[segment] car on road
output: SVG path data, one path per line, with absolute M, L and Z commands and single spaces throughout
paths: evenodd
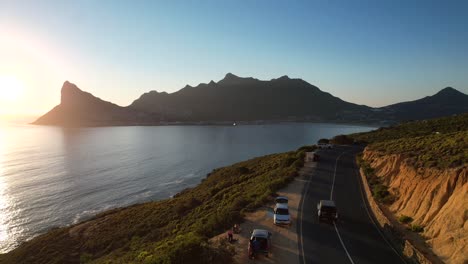
M 330 149 L 332 148 L 332 144 L 326 143 L 319 143 L 317 144 L 318 148 L 323 149 Z
M 288 198 L 284 196 L 279 196 L 275 198 L 275 204 L 288 204 Z
M 271 249 L 271 239 L 272 233 L 264 229 L 254 229 L 251 234 L 248 250 L 249 254 L 249 258 L 255 257 L 255 255 L 259 254 L 263 254 L 267 257 L 268 257 Z M 253 246 L 251 246 L 256 244 L 258 247 L 254 252 Z
M 288 205 L 284 203 L 277 203 L 274 208 L 274 218 L 273 216 L 274 224 L 277 225 L 288 225 L 292 222 L 290 222 L 290 217 Z
M 320 200 L 317 206 L 318 219 L 320 223 L 324 219 L 331 221 L 336 221 L 338 218 L 338 214 L 335 202 L 331 200 Z

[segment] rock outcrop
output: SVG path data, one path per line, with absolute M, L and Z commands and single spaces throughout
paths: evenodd
M 450 168 L 442 170 L 434 168 L 414 168 L 400 155 L 385 155 L 366 149 L 363 158 L 375 169 L 375 173 L 389 189 L 396 198 L 389 208 L 396 216 L 405 215 L 412 217 L 414 223 L 424 226 L 423 236 L 428 244 L 439 257 L 446 263 L 466 263 L 468 259 L 468 178 L 466 165 L 455 168 Z

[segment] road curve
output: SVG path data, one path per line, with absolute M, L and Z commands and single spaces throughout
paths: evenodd
M 351 263 L 356 264 L 369 263 L 405 263 L 405 261 L 397 251 L 388 243 L 378 227 L 374 223 L 361 189 L 360 180 L 355 162 L 355 154 L 361 150 L 359 147 L 336 147 L 332 149 L 319 151 L 320 159 L 315 169 L 308 173 L 308 182 L 304 189 L 300 207 L 300 212 L 298 229 L 299 239 L 299 263 L 305 264 L 314 263 Z M 339 214 L 339 219 L 335 225 L 330 223 L 318 223 L 316 205 L 320 199 L 330 199 L 331 196 L 336 203 Z

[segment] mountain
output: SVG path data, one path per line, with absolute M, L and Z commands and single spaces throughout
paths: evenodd
M 252 78 L 242 78 L 229 73 L 217 83 L 213 81 L 207 84 L 201 84 L 196 87 L 188 86 L 172 94 L 153 91 L 144 94 L 132 103 L 129 108 L 142 111 L 161 114 L 168 120 L 195 121 L 242 121 L 265 120 L 338 120 L 344 115 L 356 114 L 368 111 L 368 107 L 349 103 L 331 95 L 300 79 L 290 79 L 287 75 L 267 82 Z
M 394 104 L 382 108 L 388 119 L 399 120 L 397 121 L 416 120 L 427 119 L 451 115 L 468 112 L 468 95 L 465 94 L 451 87 L 447 87 L 432 96 L 428 96 L 418 100 Z
M 228 73 L 223 79 L 217 82 L 202 83 L 195 87 L 187 85 L 182 89 L 171 94 L 164 92 L 151 91 L 142 95 L 130 105 L 126 107 L 122 107 L 95 97 L 91 94 L 81 90 L 75 85 L 67 81 L 62 88 L 61 103 L 49 112 L 33 123 L 43 125 L 82 126 L 145 125 L 169 124 L 174 122 L 195 123 L 213 123 L 279 121 L 359 122 L 364 123 L 397 123 L 401 121 L 432 118 L 468 112 L 468 96 L 452 88 L 446 88 L 434 95 L 413 101 L 395 104 L 380 108 L 373 108 L 344 101 L 337 97 L 325 92 L 301 79 L 292 79 L 286 76 L 266 81 L 250 78 L 244 78 Z
M 140 124 L 151 123 L 159 120 L 158 116 L 154 114 L 149 114 L 124 107 L 105 101 L 79 89 L 76 85 L 66 81 L 63 85 L 61 91 L 61 103 L 46 114 L 36 120 L 33 124 L 48 125 L 77 126 L 101 126 L 124 125 Z

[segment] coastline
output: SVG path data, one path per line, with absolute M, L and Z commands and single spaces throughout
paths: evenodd
M 291 120 L 276 120 L 266 121 L 262 120 L 260 121 L 227 121 L 213 122 L 209 121 L 203 122 L 183 122 L 179 121 L 171 122 L 142 123 L 127 123 L 123 124 L 119 123 L 109 124 L 99 124 L 85 125 L 71 126 L 56 124 L 43 124 L 35 122 L 27 123 L 29 125 L 41 126 L 64 127 L 82 128 L 97 127 L 137 127 L 160 126 L 243 126 L 266 125 L 289 124 L 335 124 L 351 126 L 366 126 L 376 128 L 376 129 L 383 126 L 385 127 L 387 125 L 377 122 L 357 122 L 334 120 L 301 121 Z M 389 125 L 394 123 L 388 123 Z
M 261 206 L 272 198 L 274 193 L 283 186 L 294 180 L 303 164 L 306 149 L 302 148 L 296 151 L 263 156 L 214 170 L 195 187 L 183 190 L 172 198 L 159 201 L 136 204 L 128 207 L 118 208 L 103 212 L 90 219 L 74 225 L 52 229 L 48 232 L 23 243 L 15 249 L 5 254 L 0 254 L 0 262 L 11 263 L 54 262 L 83 262 L 77 260 L 88 260 L 111 261 L 117 259 L 125 261 L 135 261 L 136 257 L 156 261 L 163 258 L 177 259 L 194 258 L 188 251 L 186 255 L 177 252 L 188 247 L 199 247 L 200 258 L 223 259 L 228 255 L 224 249 L 215 248 L 203 242 L 220 228 L 233 225 L 242 215 Z M 125 252 L 117 255 L 113 252 Z M 174 246 L 168 248 L 169 243 Z

